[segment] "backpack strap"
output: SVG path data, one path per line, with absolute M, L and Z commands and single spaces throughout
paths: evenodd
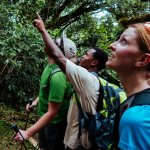
M 60 72 L 61 72 L 61 69 L 57 66 L 55 66 L 51 72 L 48 78 L 49 79 L 51 80 L 52 77 L 55 73 Z
M 61 72 L 61 70 L 56 64 L 56 67 L 55 65 L 53 69 L 49 74 L 47 80 L 47 84 L 46 89 L 47 93 L 50 87 L 50 81 L 53 75 L 58 72 Z
M 105 70 L 104 70 L 100 72 L 100 76 L 110 83 L 117 85 L 119 88 L 120 86 L 120 84 L 118 80 L 116 79 Z
M 99 92 L 99 96 L 96 110 L 98 112 L 103 109 L 103 98 L 105 97 L 106 102 L 108 106 L 109 109 L 111 106 L 111 104 L 104 92 L 104 90 L 103 85 L 102 85 L 99 77 L 97 72 L 90 72 L 97 77 L 100 85 Z M 108 86 L 108 81 L 107 84 L 106 86 Z
M 133 101 L 135 96 L 133 94 L 132 96 L 128 97 L 128 99 L 123 102 L 120 106 L 120 117 L 121 117 L 125 110 L 131 106 L 132 101 Z M 120 119 L 119 118 L 119 120 L 120 120 Z
M 137 106 L 140 105 L 150 105 L 150 91 L 149 93 L 145 93 L 144 91 L 144 93 L 135 95 L 133 100 L 130 106 L 131 107 Z
M 130 96 L 129 98 L 128 96 L 128 99 L 122 103 L 120 109 L 121 115 L 122 115 L 124 111 L 128 108 L 140 105 L 150 105 L 150 89 L 145 89 L 147 90 L 144 90 L 135 94 Z
M 83 110 L 80 102 L 76 92 L 74 90 L 75 97 L 79 111 L 80 115 L 80 117 L 85 117 L 83 118 L 88 119 L 88 117 L 84 111 Z
M 55 66 L 51 72 L 48 78 L 50 81 L 52 77 L 55 73 L 59 72 L 62 72 L 60 68 L 57 66 Z M 74 92 L 74 90 L 73 90 L 69 93 L 65 93 L 64 96 L 65 99 L 70 100 Z
M 77 94 L 75 90 L 74 93 L 77 104 L 79 112 L 78 115 L 79 127 L 78 125 L 79 129 L 78 136 L 79 141 L 79 145 L 78 146 L 77 145 L 78 149 L 83 148 L 81 139 L 83 138 L 81 138 L 82 134 L 82 130 L 85 125 L 84 122 L 85 124 L 85 120 L 88 120 L 88 116 L 87 115 L 83 110 L 80 102 Z

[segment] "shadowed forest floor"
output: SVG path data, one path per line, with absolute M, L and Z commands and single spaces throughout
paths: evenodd
M 0 150 L 21 150 L 21 146 L 20 144 L 15 142 L 12 140 L 13 136 L 15 133 L 13 129 L 12 128 L 12 124 L 17 124 L 18 127 L 22 129 L 24 129 L 26 124 L 27 116 L 25 110 L 21 111 L 17 111 L 17 110 L 9 106 L 4 105 L 4 103 L 0 103 Z M 32 112 L 29 116 L 28 125 L 28 127 L 32 125 L 38 118 L 34 113 L 36 113 L 36 111 L 35 110 L 33 114 Z M 30 142 L 26 141 L 25 144 L 27 148 L 26 150 L 34 150 L 37 148 L 34 148 L 32 144 Z M 22 146 L 22 150 L 25 150 L 24 146 L 23 148 Z M 36 139 L 37 136 L 33 137 Z

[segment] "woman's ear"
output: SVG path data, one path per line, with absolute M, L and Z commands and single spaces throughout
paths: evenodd
M 144 53 L 144 55 L 140 56 L 137 61 L 136 64 L 137 67 L 141 67 L 145 66 L 150 63 L 150 54 L 148 53 Z

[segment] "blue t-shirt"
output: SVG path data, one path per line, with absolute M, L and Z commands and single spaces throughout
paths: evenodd
M 119 126 L 119 134 L 120 140 L 119 138 L 119 143 L 118 147 L 123 150 L 150 150 L 150 105 L 144 105 L 140 106 L 135 106 L 128 109 L 124 112 L 121 118 Z

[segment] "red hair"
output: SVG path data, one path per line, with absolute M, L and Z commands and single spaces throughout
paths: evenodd
M 137 34 L 137 38 L 140 50 L 146 52 L 146 53 L 150 53 L 150 22 L 146 23 L 141 23 L 133 24 L 128 27 L 130 27 L 134 28 Z

